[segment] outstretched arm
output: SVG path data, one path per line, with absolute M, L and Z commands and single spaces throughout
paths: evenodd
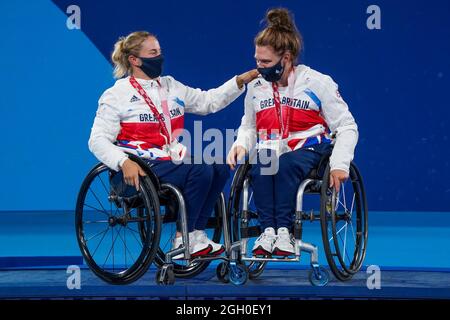
M 174 80 L 179 87 L 184 90 L 184 94 L 185 112 L 203 115 L 217 112 L 229 105 L 245 91 L 245 85 L 258 76 L 258 73 L 255 69 L 234 77 L 223 84 L 220 87 L 204 91 L 200 89 L 195 89 L 184 85 L 178 81 Z

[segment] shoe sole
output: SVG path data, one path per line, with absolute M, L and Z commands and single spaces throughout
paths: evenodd
M 222 246 L 219 250 L 211 252 L 208 254 L 211 255 L 216 256 L 222 254 L 224 251 L 225 253 L 225 248 Z
M 273 253 L 271 254 L 278 256 L 290 256 L 295 254 L 294 252 L 290 252 L 281 250 L 277 248 L 274 248 Z
M 296 253 L 294 252 L 284 251 L 277 248 L 275 248 L 272 253 L 272 254 L 276 256 L 280 256 L 285 257 L 292 256 Z
M 208 247 L 204 249 L 191 254 L 190 255 L 191 257 L 195 257 L 207 255 L 212 251 L 212 246 L 210 245 L 208 245 Z
M 272 253 L 264 249 L 260 246 L 258 247 L 252 251 L 253 255 L 261 255 L 270 256 Z
M 208 247 L 200 251 L 190 254 L 191 257 L 197 257 L 211 254 L 212 246 L 210 245 L 208 245 Z M 183 253 L 172 258 L 172 260 L 186 260 Z M 220 252 L 220 253 L 224 251 L 224 249 Z

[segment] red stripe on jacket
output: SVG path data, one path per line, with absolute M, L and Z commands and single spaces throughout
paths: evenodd
M 151 148 L 157 147 L 161 148 L 167 142 L 161 134 L 160 124 L 156 122 L 121 122 L 121 129 L 117 137 L 117 140 L 138 141 L 142 141 L 148 144 L 150 149 Z M 179 130 L 184 128 L 184 115 L 173 119 L 171 119 L 171 126 L 172 132 Z M 141 146 L 141 147 L 148 148 L 143 146 Z

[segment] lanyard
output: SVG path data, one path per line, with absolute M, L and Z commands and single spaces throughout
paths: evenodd
M 281 104 L 280 96 L 277 83 L 273 81 L 272 85 L 273 91 L 273 95 L 275 107 L 277 112 L 278 120 L 281 132 L 281 139 L 287 138 L 289 134 L 289 123 L 290 107 L 287 105 L 283 108 Z M 293 70 L 289 76 L 288 83 L 290 99 L 293 99 L 293 93 L 295 86 L 295 70 Z M 283 109 L 285 109 L 286 113 L 285 117 L 286 121 L 283 121 Z
M 131 84 L 137 91 L 142 97 L 150 108 L 152 112 L 155 116 L 159 123 L 164 137 L 168 144 L 171 140 L 171 136 L 164 120 L 165 120 L 164 114 L 159 112 L 157 108 L 140 84 L 137 81 L 134 76 L 130 76 L 129 80 Z M 165 101 L 162 101 L 161 103 L 163 110 L 163 112 L 168 114 L 168 108 L 166 99 L 161 99 Z M 168 120 L 170 124 L 170 117 Z

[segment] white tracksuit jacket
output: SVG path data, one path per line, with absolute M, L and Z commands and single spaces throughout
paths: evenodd
M 276 108 L 274 102 L 272 85 L 261 77 L 254 80 L 248 84 L 245 100 L 245 112 L 238 131 L 238 136 L 233 146 L 238 145 L 242 146 L 248 151 L 252 150 L 255 146 L 259 149 L 266 148 L 277 150 L 278 155 L 319 143 L 326 139 L 330 139 L 329 131 L 335 136 L 333 152 L 330 159 L 331 169 L 340 169 L 349 172 L 349 166 L 354 156 L 354 151 L 358 138 L 358 130 L 357 125 L 345 102 L 339 94 L 338 87 L 331 77 L 320 73 L 304 65 L 297 65 L 295 69 L 295 86 L 291 88 L 285 87 L 279 89 L 283 117 L 289 116 L 289 136 L 281 140 L 279 136 L 280 128 Z M 285 106 L 289 107 L 289 114 L 286 110 Z M 257 135 L 260 143 L 257 144 Z
M 154 159 L 171 160 L 169 155 L 163 148 L 168 145 L 161 132 L 160 124 L 144 100 L 130 83 L 128 77 L 117 80 L 113 87 L 107 89 L 99 99 L 98 108 L 92 129 L 88 145 L 91 152 L 102 162 L 112 169 L 117 171 L 127 158 L 124 149 L 140 156 Z M 184 128 L 184 112 L 204 115 L 216 112 L 227 106 L 243 93 L 245 86 L 241 89 L 238 88 L 235 76 L 220 87 L 206 91 L 191 88 L 182 84 L 170 76 L 164 76 L 159 78 L 162 90 L 164 90 L 170 113 L 170 122 L 168 129 L 173 132 Z M 161 113 L 160 89 L 157 80 L 150 80 L 136 79 Z

